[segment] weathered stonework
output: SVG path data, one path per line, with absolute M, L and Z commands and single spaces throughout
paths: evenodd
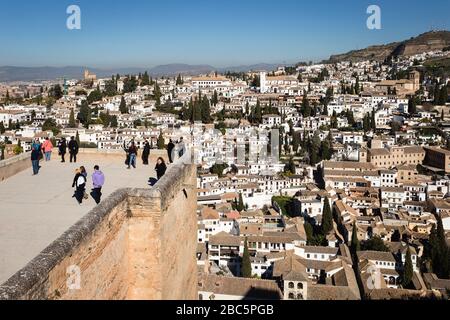
M 115 192 L 48 247 L 37 257 L 0 287 L 0 299 L 14 300 L 21 299 L 153 299 L 197 299 L 196 260 L 196 200 L 195 184 L 196 170 L 195 165 L 172 164 L 165 176 L 151 189 L 122 189 Z M 81 280 L 79 289 L 69 289 L 68 278 Z M 80 278 L 73 277 L 68 271 L 74 266 L 80 270 Z

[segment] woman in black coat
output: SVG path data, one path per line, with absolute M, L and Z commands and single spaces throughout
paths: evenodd
M 157 163 L 155 167 L 155 168 L 157 175 L 157 179 L 160 180 L 164 175 L 167 169 L 167 167 L 163 158 L 159 157 L 161 158 L 158 158 Z

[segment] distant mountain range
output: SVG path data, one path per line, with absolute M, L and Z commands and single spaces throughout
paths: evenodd
M 220 72 L 224 72 L 228 71 L 235 72 L 243 72 L 257 70 L 261 70 L 272 71 L 282 64 L 265 64 L 261 64 L 236 66 L 223 68 L 218 68 L 208 65 L 171 64 L 157 66 L 152 68 L 127 68 L 101 69 L 82 66 L 52 67 L 29 67 L 7 66 L 0 67 L 0 82 L 38 81 L 47 80 L 54 80 L 59 78 L 72 79 L 81 79 L 86 69 L 95 74 L 101 78 L 110 77 L 116 74 L 135 74 L 142 73 L 146 71 L 152 76 L 175 76 L 179 74 L 186 75 L 196 75 L 208 73 L 215 71 Z
M 396 42 L 384 45 L 371 46 L 360 50 L 355 50 L 342 54 L 332 55 L 329 60 L 324 61 L 324 63 L 332 63 L 344 61 L 348 61 L 357 62 L 365 60 L 370 60 L 383 61 L 390 56 L 396 57 L 399 56 L 410 56 L 436 50 L 441 50 L 450 46 L 450 31 L 431 31 L 401 42 Z

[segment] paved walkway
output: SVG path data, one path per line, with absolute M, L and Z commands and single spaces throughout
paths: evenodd
M 91 155 L 85 157 L 81 156 L 77 164 L 61 163 L 56 159 L 48 163 L 42 162 L 41 173 L 37 176 L 32 176 L 31 163 L 30 169 L 22 172 L 0 183 L 0 284 L 26 265 L 32 259 L 87 213 L 96 205 L 91 197 L 80 206 L 72 196 L 74 191 L 71 186 L 76 168 L 83 165 L 88 169 L 88 194 L 92 185 L 91 176 L 94 165 L 99 164 L 106 177 L 106 182 L 103 192 L 103 199 L 119 188 L 128 187 L 146 188 L 148 177 L 155 176 L 154 163 L 144 168 L 138 158 L 138 169 L 127 170 L 121 157 L 101 157 L 96 161 L 95 156 Z

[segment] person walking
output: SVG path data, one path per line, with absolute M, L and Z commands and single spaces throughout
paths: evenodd
M 128 149 L 128 153 L 130 158 L 129 159 L 128 169 L 130 169 L 132 165 L 134 169 L 135 167 L 136 169 L 136 161 L 137 153 L 137 149 L 135 145 L 134 141 L 132 141 L 130 146 Z
M 150 144 L 147 139 L 145 139 L 143 151 L 142 155 L 143 165 L 147 165 L 149 164 L 150 148 L 151 150 Z
M 67 151 L 67 145 L 66 140 L 63 136 L 60 141 L 58 145 L 59 154 L 61 157 L 61 162 L 64 163 L 65 161 L 65 155 Z
M 53 149 L 53 145 L 51 141 L 48 137 L 46 137 L 44 142 L 42 145 L 42 149 L 44 153 L 45 157 L 45 161 L 47 162 L 51 160 L 51 156 Z
M 160 157 L 157 159 L 157 163 L 155 167 L 155 170 L 157 174 L 157 180 L 160 180 L 164 175 L 167 169 L 166 163 L 162 157 Z
M 40 144 L 38 139 L 35 139 L 34 143 L 32 144 L 31 159 L 32 164 L 33 176 L 38 174 L 40 169 L 39 162 L 42 154 L 41 151 L 41 144 Z
M 86 177 L 82 174 L 81 169 L 77 169 L 75 173 L 76 173 L 73 181 L 72 187 L 75 187 L 75 192 L 73 196 L 73 198 L 74 196 L 80 205 L 81 205 L 84 197 L 86 186 L 86 181 L 87 183 Z
M 92 174 L 92 178 L 93 188 L 90 194 L 98 205 L 101 201 L 102 192 L 101 191 L 105 181 L 105 178 L 103 173 L 100 169 L 98 165 L 97 164 L 94 168 L 94 173 Z
M 77 162 L 77 155 L 79 151 L 79 147 L 78 142 L 74 139 L 76 138 L 72 136 L 70 141 L 68 145 L 70 156 L 70 162 Z
M 167 149 L 169 161 L 169 163 L 173 163 L 173 151 L 175 147 L 175 145 L 172 140 L 171 138 L 168 145 L 167 144 Z

